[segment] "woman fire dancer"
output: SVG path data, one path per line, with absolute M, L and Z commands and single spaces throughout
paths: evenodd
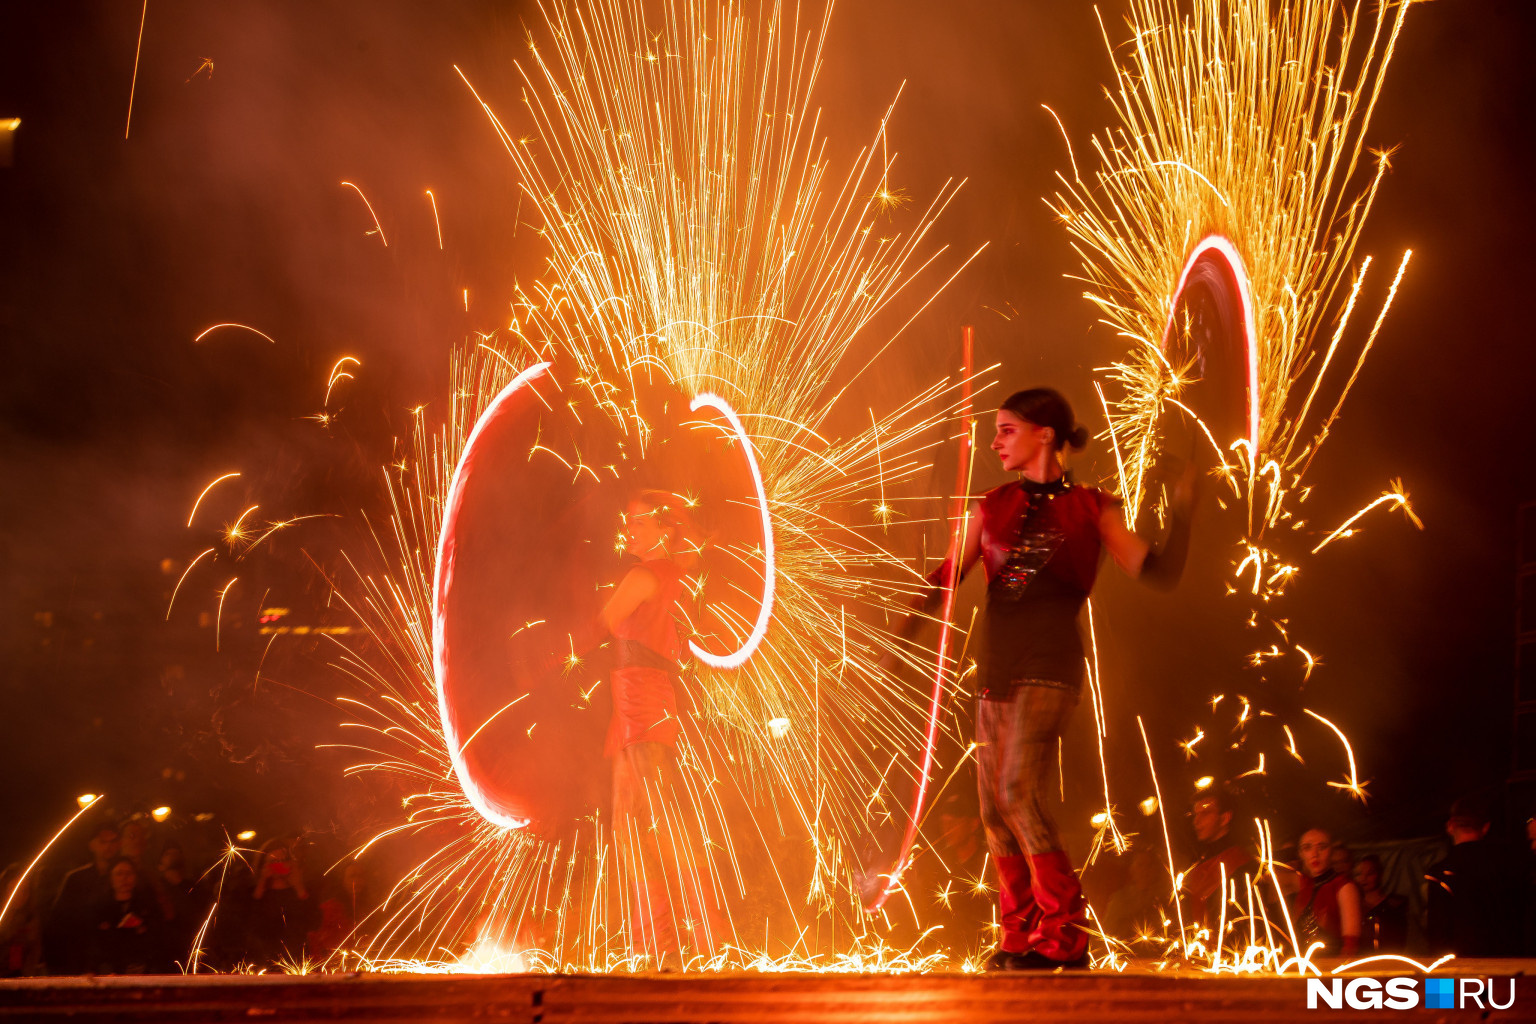
M 1052 388 L 1036 388 L 1013 393 L 998 410 L 992 449 L 1018 480 L 993 489 L 972 503 L 959 560 L 962 576 L 981 558 L 988 578 L 976 711 L 977 765 L 983 826 L 999 875 L 1001 941 L 988 965 L 992 970 L 1085 966 L 1087 954 L 1081 887 L 1046 804 L 1049 768 L 1085 680 L 1085 656 L 1077 618 L 1092 588 L 1103 549 L 1131 577 L 1167 589 L 1178 581 L 1187 552 L 1194 480 L 1187 470 L 1173 490 L 1168 538 L 1158 551 L 1126 528 L 1118 499 L 1102 490 L 1073 483 L 1063 467 L 1063 449 L 1081 449 L 1089 438 L 1063 397 Z M 930 614 L 936 609 L 956 560 L 954 551 L 928 579 L 931 589 L 914 602 L 914 612 Z M 914 613 L 900 632 L 914 634 L 923 616 Z
M 600 626 L 615 638 L 617 663 L 612 675 L 613 712 L 604 752 L 613 762 L 613 821 L 628 904 L 632 953 L 649 957 L 658 967 L 670 967 L 682 951 L 674 903 L 680 900 L 697 948 L 709 949 L 709 921 L 698 872 L 679 873 L 675 850 L 686 833 L 684 816 L 678 813 L 673 778 L 677 744 L 684 725 L 679 700 L 679 656 L 683 653 L 676 621 L 688 571 L 697 563 L 698 545 L 691 537 L 691 524 L 679 498 L 668 492 L 647 489 L 630 500 L 625 510 L 624 551 L 640 560 L 623 577 L 600 614 Z

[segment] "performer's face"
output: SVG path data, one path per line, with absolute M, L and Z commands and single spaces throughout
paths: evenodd
M 625 515 L 625 551 L 641 559 L 652 558 L 665 554 L 665 543 L 671 531 L 661 520 L 657 510 L 638 500 L 628 503 Z
M 1015 472 L 1021 471 L 1035 459 L 1042 448 L 1050 444 L 1055 437 L 1051 428 L 1038 426 L 1007 410 L 999 409 L 996 415 L 996 434 L 991 445 L 992 450 L 1000 456 L 1003 470 Z

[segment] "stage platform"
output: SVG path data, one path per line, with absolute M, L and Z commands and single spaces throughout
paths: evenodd
M 753 974 L 420 976 L 383 974 L 47 978 L 0 981 L 0 1021 L 189 1022 L 469 1022 L 625 1024 L 801 1024 L 854 1021 L 887 1024 L 1024 1021 L 1182 1024 L 1186 1022 L 1310 1022 L 1388 1019 L 1403 1021 L 1536 1021 L 1536 961 L 1461 961 L 1454 972 L 1437 972 L 1436 977 L 1517 979 L 1514 1006 L 1506 1010 L 1388 1010 L 1307 1008 L 1307 984 L 1299 979 L 1170 974 L 1133 969 L 1123 972 L 1061 972 L 1051 975 L 914 975 Z M 1507 1000 L 1508 981 L 1500 981 L 1498 999 Z

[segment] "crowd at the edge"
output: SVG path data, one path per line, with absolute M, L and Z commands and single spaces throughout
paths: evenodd
M 293 970 L 322 961 L 349 938 L 356 941 L 355 923 L 368 914 L 371 886 L 361 864 L 352 861 L 328 876 L 314 870 L 298 837 L 274 838 L 242 856 L 227 856 L 195 873 L 189 869 L 181 842 L 173 835 L 156 842 L 157 823 L 145 814 L 119 821 L 99 818 L 90 828 L 87 845 L 90 859 L 67 873 L 55 889 L 44 891 L 14 863 L 0 877 L 0 894 L 15 895 L 0 928 L 0 976 L 179 973 L 190 968 L 213 970 L 278 967 Z
M 1111 887 L 1088 886 L 1105 933 L 1125 939 L 1166 934 L 1177 915 L 1189 934 L 1225 930 L 1229 949 L 1252 926 L 1243 906 L 1265 905 L 1260 915 L 1284 944 L 1342 957 L 1399 952 L 1495 957 L 1536 955 L 1536 817 L 1528 821 L 1518 844 L 1491 837 L 1489 814 L 1474 800 L 1457 801 L 1445 822 L 1445 841 L 1417 843 L 1416 857 L 1404 856 L 1402 844 L 1366 844 L 1387 850 L 1386 857 L 1337 842 L 1324 828 L 1306 828 L 1280 846 L 1273 876 L 1261 872 L 1253 847 L 1238 836 L 1234 799 L 1216 787 L 1195 795 L 1184 847 L 1178 906 L 1170 899 L 1169 861 L 1163 850 L 1137 849 L 1124 859 Z M 157 823 L 144 814 L 124 820 L 97 819 L 86 843 L 90 858 L 45 892 L 15 863 L 0 876 L 0 895 L 12 904 L 0 924 L 0 976 L 175 973 L 185 970 L 294 969 L 322 962 L 343 944 L 356 949 L 374 895 L 363 865 L 346 859 L 338 870 L 321 873 L 309 862 L 320 859 L 297 837 L 274 838 L 244 856 L 227 856 L 193 873 L 175 834 L 156 839 Z M 968 831 L 941 813 L 945 838 Z
M 1187 933 L 1226 931 L 1226 948 L 1243 947 L 1243 935 L 1257 933 L 1260 945 L 1278 945 L 1327 957 L 1368 956 L 1375 953 L 1454 954 L 1461 958 L 1536 956 L 1536 817 L 1527 822 L 1519 842 L 1505 842 L 1492 833 L 1487 808 L 1476 799 L 1457 800 L 1445 821 L 1445 839 L 1365 844 L 1381 850 L 1351 848 L 1321 827 L 1304 827 L 1277 851 L 1273 874 L 1261 873 L 1255 849 L 1235 829 L 1235 799 L 1218 788 L 1197 794 L 1191 809 L 1190 867 L 1181 877 L 1179 908 L 1172 907 L 1166 862 L 1160 851 L 1134 851 L 1129 858 L 1126 882 L 1109 896 L 1102 916 L 1107 933 L 1122 937 L 1161 933 L 1160 922 L 1181 912 Z M 1268 941 L 1266 930 L 1284 941 Z

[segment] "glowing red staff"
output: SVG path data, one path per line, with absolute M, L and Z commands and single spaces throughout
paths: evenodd
M 1260 428 L 1258 346 L 1251 284 L 1243 261 L 1234 244 L 1223 235 L 1210 235 L 1200 241 L 1187 259 L 1171 299 L 1169 318 L 1162 337 L 1161 347 L 1166 353 L 1174 334 L 1177 313 L 1187 287 L 1200 283 L 1215 290 L 1224 284 L 1237 296 L 1240 305 L 1246 361 L 1248 440 L 1251 453 L 1257 454 Z
M 963 428 L 951 518 L 953 525 L 951 544 L 952 561 L 945 587 L 934 681 L 929 710 L 921 768 L 902 842 L 893 868 L 885 885 L 867 909 L 872 912 L 880 909 L 897 886 L 908 861 L 926 799 L 943 697 L 945 672 L 950 654 L 953 614 L 969 511 L 968 499 L 974 426 L 972 416 L 971 381 L 973 365 L 974 327 L 967 325 L 962 328 L 963 374 L 961 385 L 961 420 Z
M 725 400 L 714 394 L 703 391 L 692 402 L 689 410 L 694 411 L 706 406 L 720 412 L 727 420 L 740 444 L 755 487 L 762 528 L 764 559 L 762 596 L 758 614 L 751 633 L 735 651 L 725 655 L 714 655 L 690 640 L 689 647 L 695 657 L 714 668 L 732 669 L 744 664 L 765 637 L 772 610 L 774 597 L 775 555 L 774 538 L 763 478 L 755 456 L 755 450 L 736 412 Z
M 546 372 L 551 364 L 543 362 L 524 370 L 499 392 L 477 421 L 466 440 L 451 481 L 443 512 L 433 584 L 433 644 L 434 674 L 444 738 L 461 790 L 474 808 L 490 822 L 507 829 L 526 827 L 530 820 L 509 813 L 493 801 L 468 767 L 459 738 L 459 728 L 452 711 L 446 690 L 448 650 L 445 616 L 446 597 L 453 584 L 456 555 L 455 527 L 464 497 L 464 484 L 471 474 L 475 459 L 477 443 L 485 430 L 515 407 L 514 399 L 532 379 Z

